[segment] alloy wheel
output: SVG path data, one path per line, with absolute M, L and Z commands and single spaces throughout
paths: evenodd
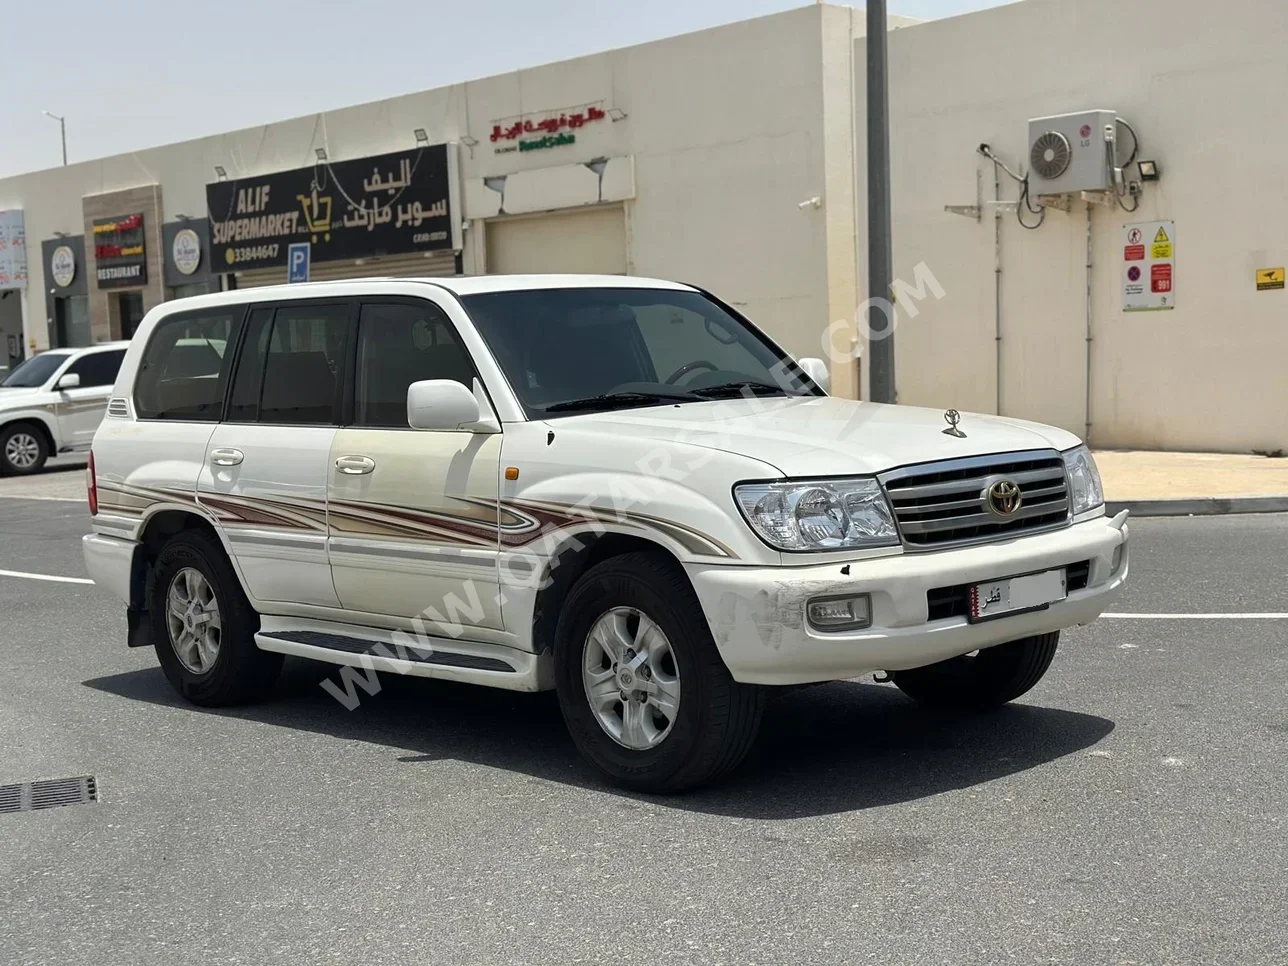
M 10 436 L 5 446 L 5 456 L 10 465 L 20 470 L 31 469 L 37 462 L 40 450 L 39 441 L 31 433 L 20 431 Z
M 184 568 L 179 571 L 171 581 L 167 594 L 166 619 L 175 653 L 182 665 L 192 673 L 201 674 L 210 670 L 218 656 L 222 628 L 218 601 L 208 580 L 195 568 Z
M 680 684 L 678 666 L 670 642 L 659 626 L 639 609 L 623 606 L 609 609 L 595 622 L 587 636 L 583 650 L 582 675 L 585 692 L 595 718 L 603 730 L 617 743 L 631 750 L 644 751 L 656 747 L 667 737 L 677 718 L 680 698 Z

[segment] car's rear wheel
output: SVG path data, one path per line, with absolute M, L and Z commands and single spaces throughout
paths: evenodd
M 925 706 L 942 710 L 965 711 L 984 711 L 994 709 L 1021 696 L 1034 687 L 1050 667 L 1058 646 L 1059 631 L 1006 643 L 924 667 L 893 672 L 890 679 L 907 695 Z
M 583 575 L 566 597 L 556 633 L 555 656 L 558 697 L 563 714 L 578 750 L 615 783 L 642 792 L 676 792 L 711 780 L 735 768 L 748 753 L 758 730 L 763 704 L 762 689 L 734 682 L 721 659 L 693 590 L 675 563 L 661 554 L 633 553 L 606 560 Z
M 148 595 L 153 638 L 164 674 L 177 691 L 195 704 L 214 707 L 241 703 L 262 696 L 270 689 L 281 667 L 282 655 L 259 650 L 254 641 L 260 619 L 249 603 L 221 545 L 211 533 L 189 529 L 176 535 L 161 549 L 152 571 Z
M 0 429 L 0 475 L 23 475 L 35 473 L 42 469 L 49 457 L 49 447 L 44 434 L 41 430 L 29 423 L 16 423 Z

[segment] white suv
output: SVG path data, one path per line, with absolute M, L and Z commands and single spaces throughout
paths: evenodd
M 50 456 L 88 451 L 105 410 L 129 343 L 117 341 L 79 349 L 58 349 L 33 356 L 0 380 L 0 475 L 20 475 L 38 472 Z
M 1128 570 L 1126 513 L 1107 518 L 1092 456 L 1070 433 L 999 417 L 853 402 L 826 396 L 821 361 L 795 362 L 727 304 L 694 287 L 631 277 L 536 276 L 316 283 L 190 298 L 153 309 L 137 331 L 91 454 L 90 495 L 94 532 L 83 541 L 89 574 L 126 602 L 130 645 L 154 645 L 170 682 L 194 703 L 220 706 L 265 694 L 285 653 L 344 666 L 329 689 L 349 707 L 378 687 L 377 673 L 413 674 L 526 691 L 555 689 L 577 747 L 614 782 L 663 792 L 693 786 L 736 766 L 754 740 L 768 686 L 828 681 L 884 670 L 909 695 L 932 707 L 982 710 L 1026 693 L 1051 665 L 1060 629 L 1094 620 L 1121 589 Z

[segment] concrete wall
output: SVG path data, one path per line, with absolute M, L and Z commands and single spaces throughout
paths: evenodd
M 917 319 L 903 318 L 897 336 L 899 401 L 994 412 L 998 389 L 994 334 L 994 223 L 946 214 L 943 205 L 975 203 L 977 174 L 992 198 L 993 167 L 973 152 L 985 141 L 1013 166 L 1027 166 L 1027 120 L 1036 117 L 1105 106 L 1131 121 L 1141 136 L 1144 157 L 1158 159 L 1164 180 L 1146 188 L 1139 212 L 1093 209 L 1091 413 L 1086 413 L 1086 208 L 1079 200 L 1070 214 L 1052 210 L 1039 231 L 1023 231 L 1009 212 L 1002 218 L 1001 412 L 1056 424 L 1081 434 L 1089 420 L 1093 442 L 1101 446 L 1237 451 L 1288 448 L 1288 377 L 1288 293 L 1255 291 L 1254 269 L 1288 264 L 1288 192 L 1285 188 L 1288 104 L 1288 26 L 1279 0 L 1132 0 L 1029 0 L 1013 5 L 896 31 L 890 39 L 895 275 L 910 279 L 913 266 L 924 260 L 947 292 L 943 301 L 926 300 Z M 1124 313 L 1121 308 L 1122 225 L 1152 219 L 1176 219 L 1176 308 L 1166 312 Z M 856 45 L 858 116 L 862 121 L 863 48 Z M 1017 187 L 1003 177 L 1002 196 L 1014 201 Z

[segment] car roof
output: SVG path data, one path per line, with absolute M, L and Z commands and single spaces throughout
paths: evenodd
M 161 303 L 164 314 L 251 302 L 272 302 L 298 299 L 347 297 L 356 293 L 370 292 L 379 293 L 383 287 L 425 285 L 452 292 L 460 296 L 499 292 L 571 288 L 627 288 L 695 291 L 692 286 L 667 280 L 628 276 L 576 274 L 543 274 L 539 275 L 506 275 L 435 277 L 387 277 L 377 276 L 340 280 L 266 286 L 199 295 Z
M 128 349 L 130 341 L 111 341 L 113 342 L 97 343 L 91 346 L 69 347 L 51 347 L 40 354 L 79 355 L 94 353 L 102 351 L 119 350 Z

